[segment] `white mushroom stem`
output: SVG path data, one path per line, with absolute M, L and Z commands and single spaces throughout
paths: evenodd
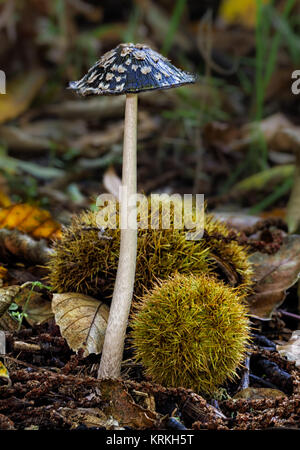
M 117 274 L 105 337 L 101 360 L 98 373 L 98 378 L 116 378 L 120 376 L 124 345 L 126 331 L 131 304 L 135 277 L 137 244 L 136 211 L 135 197 L 137 189 L 136 174 L 137 170 L 136 163 L 137 129 L 137 94 L 128 94 L 126 97 L 125 118 L 123 150 L 122 191 L 120 213 L 121 236 L 120 243 L 120 251 Z

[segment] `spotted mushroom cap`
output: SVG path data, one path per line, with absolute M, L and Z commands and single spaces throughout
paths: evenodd
M 196 77 L 177 68 L 173 65 L 164 57 L 146 45 L 128 43 L 118 45 L 116 48 L 104 54 L 96 64 L 90 68 L 87 74 L 81 80 L 70 83 L 69 88 L 74 89 L 80 94 L 85 96 L 90 95 L 120 95 L 128 93 L 136 93 L 144 91 L 159 89 L 166 89 L 176 87 L 196 82 Z

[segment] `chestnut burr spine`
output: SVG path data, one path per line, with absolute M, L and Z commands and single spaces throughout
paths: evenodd
M 123 148 L 122 194 L 121 205 L 121 226 L 120 253 L 117 274 L 104 343 L 101 360 L 98 373 L 98 378 L 115 378 L 120 376 L 121 364 L 124 346 L 124 342 L 133 292 L 136 264 L 137 242 L 137 230 L 132 225 L 132 218 L 136 212 L 136 205 L 130 204 L 129 199 L 131 201 L 137 190 L 136 171 L 137 121 L 137 94 L 128 94 L 126 98 L 124 135 Z M 131 219 L 130 227 L 128 223 L 129 215 Z M 127 223 L 126 228 L 122 226 Z

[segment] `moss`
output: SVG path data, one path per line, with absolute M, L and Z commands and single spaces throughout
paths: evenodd
M 185 230 L 177 230 L 171 221 L 170 229 L 158 230 L 154 229 L 138 230 L 138 243 L 135 288 L 135 296 L 141 296 L 158 279 L 165 279 L 174 273 L 191 274 L 213 273 L 218 274 L 226 282 L 239 288 L 243 291 L 247 290 L 250 285 L 251 272 L 246 249 L 233 240 L 228 241 L 229 231 L 225 226 L 206 214 L 205 221 L 205 229 L 208 234 L 218 236 L 208 240 L 204 238 L 197 241 L 186 240 Z M 104 299 L 111 299 L 116 275 L 119 254 L 120 238 L 120 229 L 110 229 L 105 232 L 106 239 L 99 238 L 95 212 L 87 212 L 75 217 L 70 227 L 65 228 L 61 239 L 56 241 L 54 245 L 55 251 L 48 266 L 49 270 L 49 280 L 55 291 L 60 292 L 72 291 L 100 297 Z
M 225 380 L 233 378 L 238 367 L 244 359 L 249 336 L 248 320 L 240 291 L 227 286 L 222 282 L 213 277 L 206 274 L 185 276 L 180 273 L 167 280 L 158 282 L 153 289 L 144 296 L 136 308 L 131 321 L 132 331 L 131 336 L 136 358 L 142 362 L 147 374 L 156 382 L 169 387 L 177 387 L 182 386 L 203 394 L 212 394 Z

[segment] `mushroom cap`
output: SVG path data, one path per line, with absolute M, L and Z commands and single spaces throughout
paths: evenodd
M 167 89 L 182 86 L 196 81 L 195 75 L 182 71 L 170 63 L 170 61 L 146 45 L 140 44 L 127 43 L 121 44 L 112 50 L 104 54 L 96 64 L 90 68 L 86 75 L 82 79 L 70 83 L 69 88 L 74 89 L 80 94 L 84 96 L 91 95 L 120 95 L 130 93 L 136 93 L 150 90 Z

